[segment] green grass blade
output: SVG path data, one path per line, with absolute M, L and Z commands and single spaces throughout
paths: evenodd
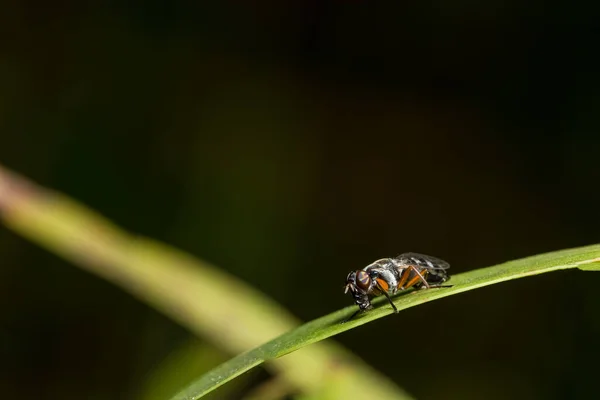
M 255 366 L 267 361 L 271 369 L 294 388 L 310 394 L 320 394 L 319 398 L 386 399 L 410 399 L 401 389 L 334 343 L 320 342 L 287 356 L 282 356 L 313 343 L 392 313 L 391 309 L 382 298 L 375 300 L 376 309 L 345 324 L 338 323 L 355 312 L 356 307 L 348 307 L 291 330 L 298 322 L 286 311 L 260 293 L 221 271 L 169 246 L 127 233 L 94 212 L 66 197 L 38 186 L 0 167 L 0 217 L 8 227 L 79 266 L 118 285 L 193 331 L 232 353 L 241 353 L 262 343 L 267 343 L 228 361 L 199 379 L 174 398 L 179 399 L 196 399 Z M 600 270 L 600 246 L 596 245 L 537 256 L 452 276 L 452 288 L 402 293 L 394 301 L 400 310 L 443 297 L 508 280 L 564 269 L 579 267 L 584 270 Z
M 238 354 L 255 347 L 294 328 L 300 322 L 282 307 L 259 291 L 221 270 L 177 249 L 155 241 L 128 233 L 88 208 L 59 193 L 45 189 L 0 166 L 0 219 L 7 227 L 85 270 L 115 284 L 230 354 Z M 396 400 L 410 400 L 410 396 L 395 384 L 346 350 L 332 342 L 322 342 L 283 358 L 268 363 L 266 367 L 295 393 L 318 394 L 322 399 L 337 398 Z M 262 363 L 264 358 L 257 358 L 255 363 Z M 242 368 L 249 368 L 248 359 Z
M 393 313 L 392 309 L 384 298 L 379 298 L 374 303 L 377 308 L 346 323 L 341 323 L 356 311 L 356 307 L 348 307 L 305 324 L 255 349 L 242 354 L 226 362 L 203 376 L 187 388 L 175 396 L 172 400 L 197 399 L 237 376 L 265 361 L 276 359 L 303 347 Z M 410 291 L 398 295 L 394 300 L 396 307 L 401 310 L 419 305 L 434 300 L 498 283 L 506 281 L 564 269 L 576 268 L 591 270 L 600 268 L 600 244 L 534 256 L 452 276 L 450 288 Z

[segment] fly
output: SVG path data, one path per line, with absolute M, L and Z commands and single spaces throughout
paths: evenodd
M 386 258 L 375 261 L 362 269 L 350 272 L 346 280 L 345 293 L 350 292 L 355 302 L 359 306 L 359 310 L 350 317 L 346 322 L 350 320 L 359 313 L 373 308 L 370 298 L 375 296 L 384 295 L 390 303 L 395 313 L 399 312 L 390 298 L 400 290 L 405 290 L 412 287 L 426 289 L 452 286 L 441 285 L 450 279 L 447 271 L 450 267 L 449 263 L 438 258 L 416 253 L 404 253 L 394 258 Z

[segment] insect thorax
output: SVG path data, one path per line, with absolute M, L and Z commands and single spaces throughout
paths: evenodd
M 397 268 L 392 259 L 384 259 L 378 260 L 363 269 L 371 275 L 373 279 L 383 279 L 387 283 L 388 289 L 388 293 L 392 294 L 396 293 L 400 277 L 401 269 Z M 374 291 L 378 294 L 378 291 Z

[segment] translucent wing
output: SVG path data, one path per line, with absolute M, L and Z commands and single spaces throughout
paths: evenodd
M 394 258 L 399 266 L 407 265 L 406 266 L 412 265 L 434 270 L 445 270 L 450 268 L 450 264 L 443 260 L 430 256 L 417 253 L 404 253 Z

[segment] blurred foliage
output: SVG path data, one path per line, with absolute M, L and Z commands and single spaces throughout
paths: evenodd
M 42 188 L 0 166 L 0 215 L 7 226 L 29 239 L 71 262 L 123 288 L 192 331 L 231 353 L 239 353 L 257 346 L 291 329 L 298 322 L 280 306 L 256 290 L 212 266 L 166 245 L 127 233 L 87 208 L 62 195 Z M 284 359 L 276 360 L 274 356 L 269 357 L 270 365 L 291 388 L 310 394 L 327 390 L 332 385 L 340 397 L 359 399 L 410 399 L 399 388 L 358 360 L 342 348 L 332 343 L 321 343 Z M 249 362 L 254 366 L 264 361 L 265 353 L 258 351 Z M 238 375 L 249 369 L 237 368 Z
M 220 351 L 213 347 L 201 342 L 195 341 L 190 342 L 174 351 L 160 365 L 147 380 L 147 384 L 140 390 L 139 399 L 144 400 L 160 400 L 167 399 L 198 376 L 203 374 L 215 366 L 225 361 L 227 358 L 223 351 Z M 234 383 L 229 389 L 234 390 L 240 390 Z M 217 392 L 216 395 L 223 397 L 225 394 Z M 244 383 L 242 378 L 239 383 Z M 219 398 L 212 396 L 213 399 Z M 208 395 L 206 398 L 211 399 Z

